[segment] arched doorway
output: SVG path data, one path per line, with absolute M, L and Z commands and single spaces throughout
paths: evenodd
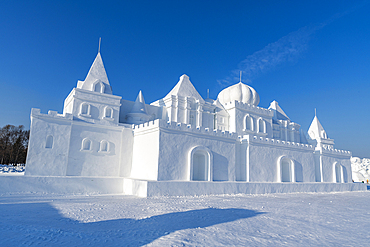
M 204 147 L 196 147 L 191 150 L 189 155 L 190 171 L 190 179 L 188 180 L 199 181 L 211 181 L 212 179 L 212 155 L 210 150 Z
M 196 151 L 193 155 L 193 172 L 192 176 L 194 181 L 207 181 L 208 179 L 208 168 L 209 164 L 207 156 L 209 156 L 207 154 L 201 151 Z
M 344 182 L 343 175 L 343 168 L 340 164 L 336 163 L 334 165 L 334 182 L 338 183 L 342 183 Z
M 293 160 L 289 159 L 289 158 L 284 156 L 284 157 L 279 158 L 278 163 L 278 182 L 296 182 L 295 173 L 295 168 Z

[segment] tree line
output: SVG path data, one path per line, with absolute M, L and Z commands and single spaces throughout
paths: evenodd
M 26 162 L 27 151 L 30 131 L 29 130 L 25 130 L 23 125 L 16 126 L 10 125 L 6 125 L 0 129 L 0 164 L 13 165 L 21 164 L 25 164 Z

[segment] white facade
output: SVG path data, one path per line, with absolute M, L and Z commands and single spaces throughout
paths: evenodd
M 300 129 L 300 125 L 291 121 L 275 100 L 268 109 L 258 106 L 260 99 L 258 93 L 251 87 L 240 82 L 221 91 L 216 100 L 202 98 L 186 75 L 181 76 L 179 81 L 165 97 L 150 104 L 146 104 L 141 90 L 135 102 L 125 100 L 113 93 L 99 52 L 85 80 L 78 83 L 65 100 L 62 114 L 52 111 L 42 115 L 39 109 L 31 109 L 31 130 L 26 169 L 26 176 L 72 176 L 95 177 L 121 177 L 139 180 L 156 181 L 209 181 L 289 183 L 309 183 L 316 182 L 347 183 L 352 181 L 350 160 L 351 152 L 334 149 L 334 141 L 328 138 L 316 115 L 306 137 Z

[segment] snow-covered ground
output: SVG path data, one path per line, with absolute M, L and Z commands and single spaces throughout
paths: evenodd
M 370 186 L 366 192 L 316 193 L 271 194 L 257 195 L 229 195 L 217 196 L 141 198 L 119 195 L 73 195 L 0 193 L 0 209 L 2 213 L 0 220 L 0 246 L 38 245 L 43 246 L 168 246 L 336 246 L 367 246 L 370 242 Z M 353 175 L 361 174 L 365 180 L 369 174 L 370 159 L 352 158 Z M 24 174 L 24 167 L 0 166 L 0 174 L 5 175 Z
M 370 191 L 364 192 L 326 193 L 311 193 L 217 196 L 181 197 L 139 198 L 119 195 L 99 196 L 28 195 L 1 195 L 0 200 L 0 209 L 2 213 L 0 220 L 0 246 L 38 245 L 44 246 L 219 246 L 367 246 L 370 242 Z
M 361 181 L 367 182 L 368 179 L 370 182 L 370 160 L 369 158 L 365 158 L 361 159 L 357 157 L 352 157 L 351 160 L 352 176 L 354 181 L 357 182 L 363 182 Z
M 1 165 L 0 163 L 0 175 L 24 175 L 25 167 L 24 165 L 19 165 L 15 166 L 9 165 Z

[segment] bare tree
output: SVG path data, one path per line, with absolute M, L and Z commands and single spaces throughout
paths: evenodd
M 24 130 L 24 126 L 20 125 L 20 126 L 7 125 L 4 127 L 0 128 L 0 164 L 8 164 L 6 165 L 12 164 L 16 165 L 17 164 L 25 164 L 26 160 L 28 144 L 29 136 L 29 130 Z

